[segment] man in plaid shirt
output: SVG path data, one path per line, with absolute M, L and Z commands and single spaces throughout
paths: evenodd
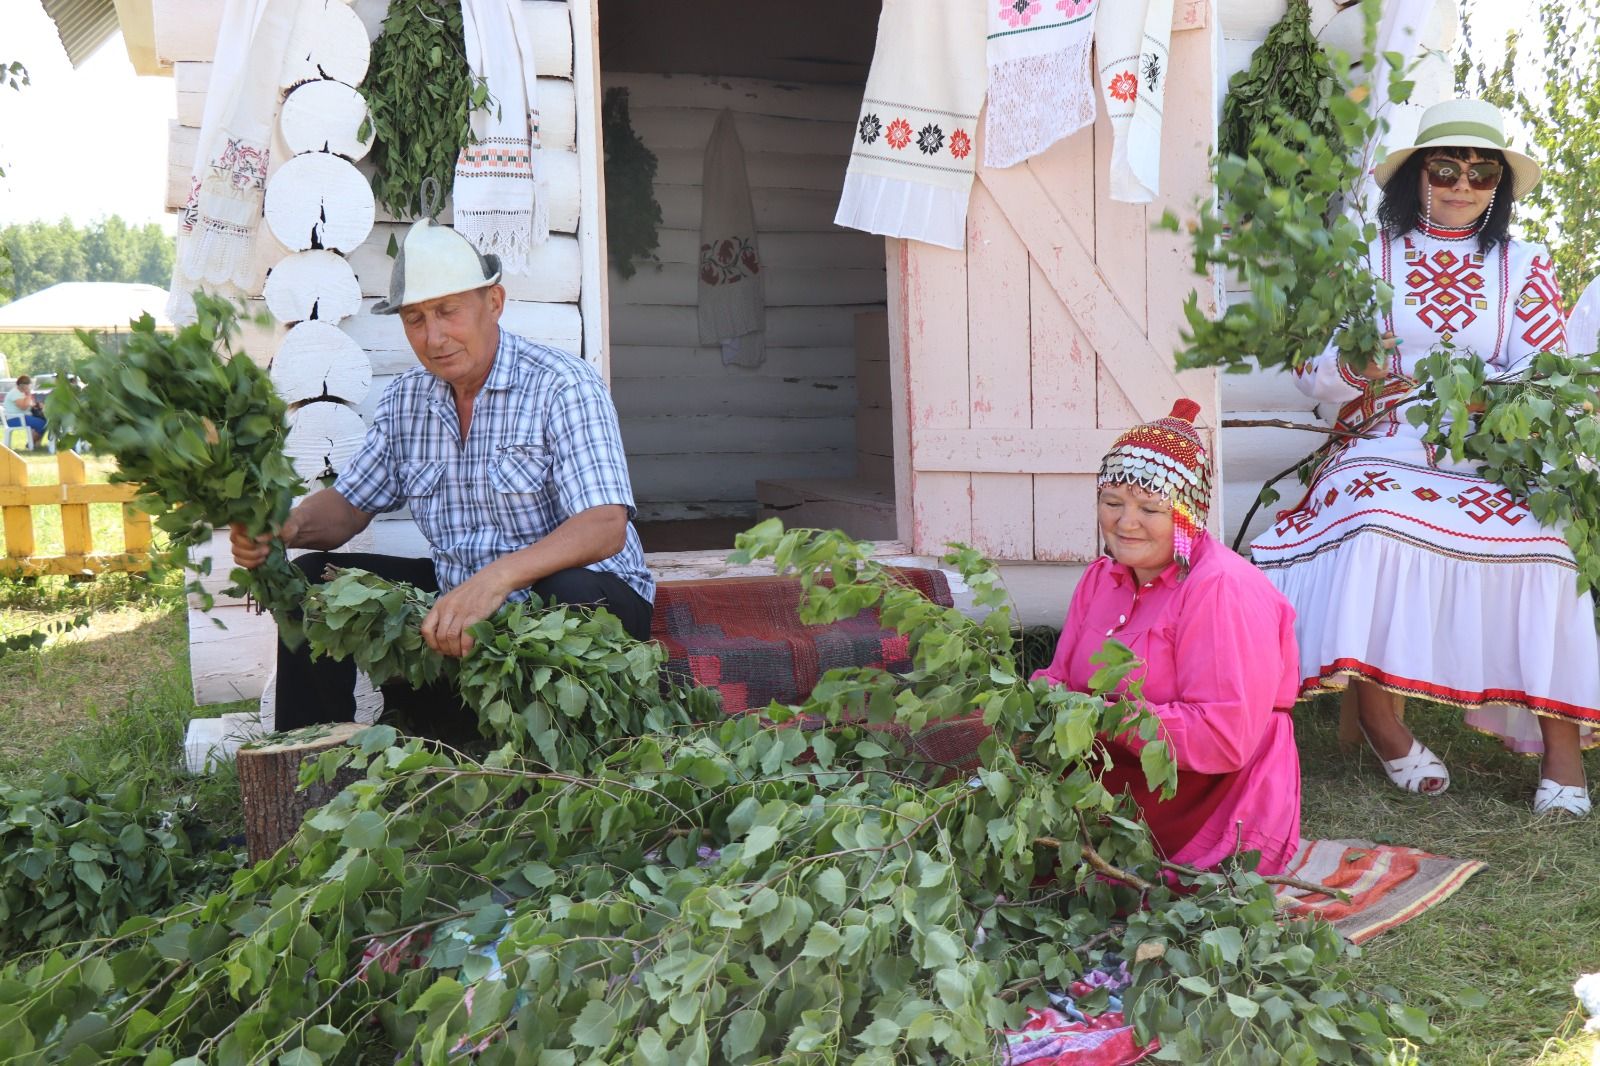
M 425 642 L 444 655 L 463 656 L 474 643 L 466 629 L 531 591 L 547 601 L 606 607 L 636 639 L 648 639 L 654 588 L 631 517 L 635 508 L 615 411 L 603 381 L 587 362 L 499 329 L 505 298 L 497 256 L 482 256 L 455 231 L 423 221 L 413 226 L 396 261 L 390 299 L 374 308 L 375 313 L 397 313 L 420 363 L 387 388 L 363 445 L 335 485 L 306 497 L 277 533 L 287 547 L 321 549 L 296 561 L 314 583 L 329 565 L 362 569 L 442 593 L 421 627 Z M 353 718 L 354 666 L 348 662 L 311 659 L 308 647 L 290 650 L 279 643 L 277 682 L 277 729 Z M 432 550 L 427 560 L 358 553 L 328 554 L 365 529 L 376 515 L 407 506 Z M 251 539 L 235 526 L 231 538 L 235 562 L 250 569 L 265 560 L 271 538 Z M 447 689 L 420 695 L 385 690 L 390 702 L 436 711 L 441 701 L 461 707 Z

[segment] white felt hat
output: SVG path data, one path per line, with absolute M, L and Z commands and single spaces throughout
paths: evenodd
M 425 218 L 411 225 L 402 243 L 392 273 L 389 298 L 373 306 L 374 314 L 395 314 L 404 306 L 495 284 L 501 279 L 500 257 L 492 254 L 480 254 L 468 240 L 449 227 L 436 224 Z
M 1541 169 L 1532 158 L 1508 148 L 1501 111 L 1491 103 L 1477 99 L 1456 99 L 1432 105 L 1422 115 L 1415 145 L 1391 151 L 1383 162 L 1374 167 L 1374 177 L 1383 186 L 1414 152 L 1447 147 L 1499 150 L 1503 154 L 1513 175 L 1512 197 L 1518 200 L 1538 184 Z

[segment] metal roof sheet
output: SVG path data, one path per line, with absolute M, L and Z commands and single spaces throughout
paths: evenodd
M 78 67 L 119 29 L 114 0 L 41 0 L 42 7 L 53 22 L 69 59 L 74 67 Z

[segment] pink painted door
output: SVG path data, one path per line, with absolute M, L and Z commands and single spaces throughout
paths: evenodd
M 1167 413 L 1175 399 L 1186 394 L 1202 404 L 1202 424 L 1215 425 L 1218 389 L 1212 372 L 1174 373 L 1186 294 L 1200 287 L 1203 307 L 1213 304 L 1211 283 L 1194 275 L 1186 236 L 1151 229 L 1166 208 L 1190 218 L 1199 199 L 1211 195 L 1206 163 L 1214 135 L 1210 29 L 1174 29 L 1164 118 L 1160 200 L 1147 206 L 1113 202 L 1104 190 L 1112 137 L 1105 118 L 1032 161 L 1004 170 L 979 169 L 971 201 L 964 253 L 912 241 L 891 241 L 891 327 L 903 367 L 905 435 L 901 467 L 902 535 L 917 553 L 937 554 L 948 541 L 966 541 L 996 559 L 1080 562 L 1098 555 L 1093 482 L 1101 457 L 1122 429 Z M 1192 21 L 1195 5 L 1179 5 Z

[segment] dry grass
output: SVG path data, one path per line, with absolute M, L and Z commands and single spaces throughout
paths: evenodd
M 1489 865 L 1455 896 L 1412 922 L 1369 943 L 1354 969 L 1370 987 L 1391 985 L 1409 1000 L 1430 1009 L 1444 1037 L 1423 1055 L 1428 1063 L 1563 1066 L 1587 1065 L 1596 1041 L 1584 1033 L 1570 986 L 1580 974 L 1600 968 L 1600 817 L 1583 820 L 1535 818 L 1527 806 L 1538 777 L 1538 761 L 1509 754 L 1494 740 L 1462 728 L 1458 711 L 1413 705 L 1406 718 L 1452 769 L 1452 786 L 1444 797 L 1406 795 L 1385 782 L 1371 752 L 1342 753 L 1336 739 L 1337 705 L 1325 700 L 1295 714 L 1302 759 L 1304 835 L 1320 837 L 1359 837 L 1420 847 L 1436 853 L 1483 860 Z M 1600 778 L 1600 751 L 1586 758 L 1590 781 Z

